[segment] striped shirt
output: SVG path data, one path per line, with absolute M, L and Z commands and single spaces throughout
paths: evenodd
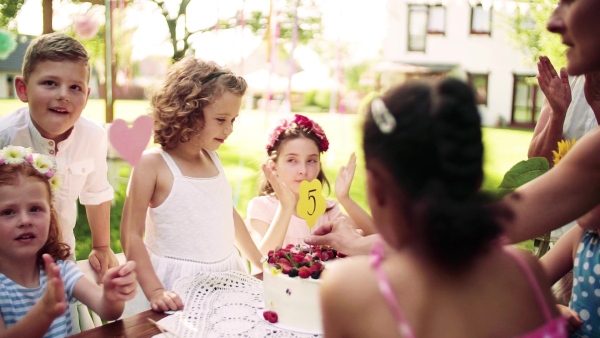
M 40 269 L 40 286 L 33 288 L 27 288 L 15 283 L 0 272 L 0 313 L 5 323 L 7 328 L 13 326 L 27 314 L 31 309 L 43 296 L 47 285 L 47 277 L 44 269 Z M 74 284 L 84 275 L 73 261 L 59 261 L 56 262 L 60 270 L 65 287 L 66 298 L 69 303 L 74 302 L 73 293 Z M 64 314 L 58 317 L 54 320 L 44 338 L 57 337 L 64 337 L 70 334 L 72 329 L 70 314 L 68 308 Z

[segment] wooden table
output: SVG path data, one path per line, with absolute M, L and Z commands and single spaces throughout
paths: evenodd
M 117 337 L 148 338 L 161 333 L 156 326 L 149 322 L 147 318 L 157 321 L 167 316 L 167 314 L 154 312 L 153 310 L 148 310 L 126 318 L 121 319 L 105 325 L 71 336 L 71 337 L 82 338 L 98 338 Z

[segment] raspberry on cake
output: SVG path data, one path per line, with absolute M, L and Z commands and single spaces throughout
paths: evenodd
M 322 333 L 321 315 L 319 293 L 321 275 L 331 260 L 346 256 L 327 246 L 320 246 L 298 245 L 289 244 L 283 248 L 279 247 L 274 250 L 270 250 L 267 257 L 264 261 L 263 277 L 265 308 L 263 315 L 265 319 L 271 322 L 268 318 L 272 318 L 273 312 L 277 319 L 277 323 L 289 329 L 309 333 Z

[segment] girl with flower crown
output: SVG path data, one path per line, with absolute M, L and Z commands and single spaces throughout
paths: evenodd
M 253 233 L 254 240 L 263 239 L 266 235 L 279 239 L 277 245 L 298 244 L 304 243 L 304 237 L 311 233 L 311 229 L 304 220 L 296 214 L 300 183 L 305 180 L 310 181 L 317 179 L 329 189 L 329 184 L 321 165 L 320 154 L 328 150 L 329 142 L 322 128 L 314 121 L 302 115 L 297 114 L 292 117 L 282 119 L 268 135 L 266 150 L 268 155 L 263 165 L 258 197 L 253 198 L 248 205 L 246 222 Z M 367 235 L 373 233 L 372 219 L 358 204 L 349 197 L 349 189 L 353 178 L 356 161 L 354 154 L 352 154 L 347 166 L 341 168 L 336 184 L 336 193 L 339 201 L 351 217 L 354 224 Z M 314 229 L 343 215 L 338 203 L 329 199 L 326 202 L 326 212 L 317 220 Z
M 52 202 L 53 195 L 60 187 L 52 161 L 44 155 L 31 153 L 31 149 L 15 146 L 7 146 L 0 151 L 0 337 L 64 337 L 70 334 L 72 329 L 68 304 L 77 299 L 106 320 L 114 320 L 121 316 L 126 301 L 134 297 L 137 285 L 134 261 L 109 269 L 103 276 L 102 287 L 84 276 L 73 261 L 68 259 L 70 252 L 69 246 L 61 242 L 60 226 Z

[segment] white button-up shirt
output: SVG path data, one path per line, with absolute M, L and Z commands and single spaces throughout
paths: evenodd
M 68 138 L 58 144 L 58 150 L 55 154 L 55 141 L 42 137 L 31 121 L 28 107 L 24 107 L 10 114 L 0 118 L 0 149 L 8 145 L 14 145 L 32 148 L 34 152 L 47 155 L 55 162 L 61 183 L 61 189 L 56 193 L 54 204 L 61 226 L 63 241 L 70 246 L 74 252 L 75 240 L 73 231 L 77 215 L 76 202 L 78 197 L 82 205 L 97 205 L 113 199 L 114 191 L 107 179 L 107 134 L 105 129 L 95 122 L 83 116 L 79 118 Z

